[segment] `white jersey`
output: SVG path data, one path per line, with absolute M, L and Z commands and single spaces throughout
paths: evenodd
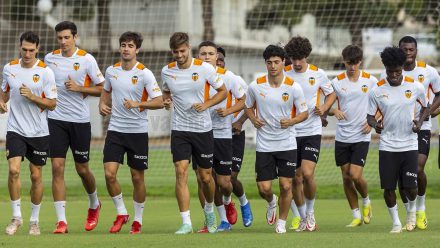
M 110 119 L 108 130 L 110 130 L 125 133 L 148 133 L 148 124 L 147 111 L 142 108 L 136 108 L 128 109 L 124 107 L 125 98 L 135 101 L 145 101 L 161 96 L 162 94 L 153 73 L 142 64 L 137 62 L 131 70 L 124 70 L 121 66 L 121 62 L 107 68 L 105 75 L 104 89 L 109 92 L 111 92 L 112 102 L 112 113 Z
M 87 94 L 84 94 L 77 92 L 68 91 L 65 86 L 65 82 L 69 81 L 69 75 L 78 85 L 85 87 L 90 87 L 92 84 L 97 85 L 104 82 L 104 78 L 100 70 L 94 57 L 83 50 L 77 48 L 74 54 L 70 57 L 63 57 L 60 50 L 56 50 L 50 53 L 45 56 L 45 62 L 54 72 L 58 91 L 57 108 L 53 111 L 49 112 L 48 117 L 52 119 L 78 123 L 83 123 L 90 122 L 90 112 Z
M 295 130 L 294 125 L 286 129 L 282 129 L 280 123 L 280 119 L 286 119 L 295 117 L 296 113 L 307 111 L 307 104 L 302 90 L 298 83 L 294 82 L 291 78 L 284 76 L 283 82 L 277 89 L 270 86 L 267 76 L 263 76 L 250 84 L 246 95 L 246 108 L 256 107 L 256 116 L 262 120 L 265 124 L 259 129 L 257 129 L 256 144 L 256 151 L 261 152 L 271 152 L 292 150 L 297 149 Z
M 348 143 L 367 142 L 371 141 L 371 132 L 367 134 L 362 133 L 363 126 L 367 123 L 368 95 L 371 90 L 376 87 L 377 79 L 364 71 L 361 71 L 358 80 L 355 82 L 350 81 L 345 72 L 342 73 L 332 80 L 332 85 L 337 96 L 337 106 L 339 110 L 343 112 L 346 118 L 343 120 L 338 120 L 335 139 L 336 141 Z
M 417 133 L 412 132 L 415 109 L 416 102 L 426 108 L 427 104 L 427 100 L 425 96 L 424 88 L 422 84 L 415 82 L 411 77 L 404 77 L 402 85 L 393 87 L 384 79 L 377 83 L 378 87 L 372 90 L 369 96 L 368 115 L 375 115 L 378 110 L 383 115 L 383 122 L 384 128 L 380 136 L 379 150 L 394 152 L 400 152 L 414 150 L 418 150 L 418 144 Z
M 199 132 L 207 132 L 212 130 L 212 123 L 209 109 L 199 113 L 192 106 L 193 104 L 202 103 L 209 100 L 210 87 L 217 89 L 223 85 L 223 81 L 216 72 L 215 68 L 211 65 L 202 61 L 202 60 L 193 58 L 191 66 L 186 69 L 179 69 L 177 63 L 173 62 L 164 67 L 163 67 L 161 75 L 163 82 L 163 90 L 171 92 L 171 97 L 173 102 L 172 123 L 172 130 L 180 131 Z
M 236 75 L 237 79 L 237 81 L 241 86 L 244 90 L 246 93 L 247 91 L 248 86 L 244 80 L 241 76 Z M 244 114 L 244 110 L 239 111 L 241 112 L 237 112 L 232 115 L 234 115 L 233 122 L 234 123 L 240 119 L 243 115 Z M 238 100 L 234 98 L 233 99 L 233 103 L 237 103 Z
M 216 109 L 221 108 L 229 108 L 232 106 L 234 99 L 238 99 L 243 97 L 245 93 L 244 89 L 238 81 L 237 83 L 237 76 L 230 71 L 219 67 L 217 67 L 216 70 L 218 74 L 222 79 L 224 83 L 228 93 L 227 98 L 220 103 L 212 107 L 211 108 L 211 118 L 212 122 L 213 134 L 214 138 L 232 139 L 232 126 L 233 114 L 225 117 L 221 117 L 217 114 Z M 211 87 L 210 90 L 210 97 L 214 96 L 218 92 Z
M 19 88 L 24 84 L 31 90 L 34 95 L 44 98 L 53 99 L 57 99 L 57 91 L 53 71 L 45 65 L 41 60 L 38 60 L 32 68 L 23 68 L 21 65 L 21 60 L 14 60 L 4 66 L 3 72 L 2 91 L 10 93 L 10 107 L 7 125 L 7 131 L 11 131 L 19 134 L 25 137 L 40 137 L 49 135 L 47 120 L 47 110 L 40 109 L 37 105 L 23 96 L 21 97 Z
M 308 119 L 294 126 L 298 137 L 307 136 L 318 135 L 322 135 L 322 125 L 321 121 L 320 116 L 314 114 L 314 107 L 321 105 L 321 92 L 326 96 L 334 92 L 332 86 L 331 88 L 331 83 L 326 74 L 322 69 L 318 69 L 315 65 L 308 64 L 308 67 L 306 71 L 302 73 L 296 73 L 291 65 L 285 67 L 285 74 L 291 78 L 300 85 L 303 91 L 306 100 L 309 113 Z

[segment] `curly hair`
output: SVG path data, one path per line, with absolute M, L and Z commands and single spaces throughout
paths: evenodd
M 312 46 L 310 42 L 306 37 L 296 36 L 295 35 L 284 47 L 284 48 L 289 58 L 296 60 L 296 59 L 300 60 L 301 59 L 307 58 L 310 54 L 312 50 Z
M 403 66 L 406 60 L 406 56 L 403 50 L 397 47 L 393 46 L 391 47 L 386 47 L 380 54 L 380 55 L 382 62 L 385 67 L 390 67 Z
M 268 45 L 263 53 L 263 57 L 265 61 L 272 57 L 280 57 L 283 61 L 285 58 L 286 53 L 284 52 L 283 48 L 280 47 L 275 45 Z
M 348 45 L 343 49 L 342 54 L 343 60 L 349 64 L 356 64 L 360 62 L 363 58 L 363 53 L 362 49 L 358 46 L 354 45 Z

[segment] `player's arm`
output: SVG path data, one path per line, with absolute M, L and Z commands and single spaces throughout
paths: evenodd
M 376 133 L 380 134 L 382 132 L 383 128 L 383 124 L 382 120 L 379 120 L 379 122 L 376 118 L 377 113 L 380 112 L 378 106 L 377 102 L 376 102 L 374 90 L 372 90 L 369 95 L 368 98 L 367 120 L 367 124 L 371 127 L 375 129 Z
M 128 108 L 126 109 L 138 108 L 145 109 L 149 109 L 153 110 L 156 109 L 160 109 L 164 107 L 162 96 L 158 96 L 148 101 L 135 101 L 128 99 L 124 99 L 124 107 Z
M 235 98 L 238 100 L 234 105 L 229 108 L 222 108 L 216 109 L 217 114 L 221 117 L 225 117 L 229 115 L 240 111 L 244 109 L 246 96 L 244 93 L 240 98 Z
M 103 86 L 103 82 L 93 86 L 82 86 L 80 85 L 74 80 L 69 75 L 68 78 L 69 80 L 65 82 L 65 86 L 67 90 L 74 92 L 76 92 L 88 95 L 95 96 L 99 97 L 102 91 Z
M 220 87 L 215 89 L 217 92 L 214 96 L 203 103 L 197 103 L 193 104 L 193 108 L 198 112 L 202 112 L 211 107 L 223 101 L 227 96 L 227 90 L 224 84 L 223 83 Z
M 255 104 L 256 101 L 255 98 L 252 86 L 252 84 L 251 84 L 248 89 L 247 93 L 247 97 L 245 101 L 245 105 L 246 105 L 244 109 L 245 114 L 249 119 L 254 126 L 254 127 L 258 129 L 264 126 L 265 125 L 264 121 L 257 117 L 255 114 L 257 111 Z
M 112 105 L 111 92 L 104 88 L 103 87 L 101 94 L 100 93 L 99 109 L 100 113 L 102 116 L 106 116 L 111 114 Z
M 421 108 L 420 115 L 418 120 L 414 120 L 413 132 L 419 132 L 424 120 L 429 117 L 430 113 L 430 106 L 429 101 L 426 97 L 425 95 L 424 88 L 422 87 L 420 87 L 418 91 L 417 103 L 415 104 L 421 104 Z
M 20 94 L 20 95 L 26 98 L 30 101 L 37 105 L 39 108 L 43 109 L 54 110 L 56 106 L 56 99 L 44 98 L 36 95 L 31 92 L 30 87 L 29 89 L 26 85 L 22 84 L 23 85 L 19 88 Z
M 245 122 L 248 118 L 248 117 L 245 111 L 243 111 L 243 114 L 236 122 L 232 123 L 232 129 L 235 134 L 239 134 L 242 130 L 242 127 Z
M 4 92 L 2 89 L 0 92 L 0 113 L 2 114 L 7 112 L 8 111 L 7 104 L 6 104 L 9 100 L 9 92 Z

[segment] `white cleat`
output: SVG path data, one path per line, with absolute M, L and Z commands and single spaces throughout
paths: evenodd
M 273 206 L 275 207 L 270 207 L 268 204 L 266 215 L 267 222 L 269 225 L 273 225 L 275 223 L 276 219 L 277 209 L 277 205 Z M 275 200 L 276 202 L 277 200 L 277 198 L 274 194 Z
M 31 221 L 30 224 L 29 234 L 32 235 L 39 235 L 41 234 L 39 225 L 38 221 Z
M 402 226 L 400 225 L 393 225 L 392 229 L 391 229 L 390 233 L 393 234 L 401 233 L 402 231 Z
M 285 226 L 278 224 L 277 223 L 276 227 L 275 231 L 277 232 L 275 233 L 282 234 L 286 233 L 286 229 Z
M 294 230 L 297 232 L 301 232 L 306 230 L 307 228 L 307 220 L 306 218 L 302 218 L 300 221 L 299 227 L 296 229 Z
M 405 226 L 405 230 L 408 231 L 414 231 L 416 227 L 416 213 L 414 212 L 407 212 L 407 221 Z
M 306 217 L 307 222 L 307 226 L 306 226 L 308 231 L 312 231 L 310 232 L 317 230 L 317 226 L 316 222 L 313 211 L 312 213 L 308 213 Z
M 7 226 L 5 230 L 5 233 L 9 235 L 14 235 L 22 224 L 23 224 L 22 218 L 17 217 L 13 217 L 11 220 L 11 221 Z

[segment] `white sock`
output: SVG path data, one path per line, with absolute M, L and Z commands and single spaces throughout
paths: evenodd
M 243 206 L 247 204 L 248 202 L 247 198 L 245 194 L 245 192 L 243 195 L 239 197 L 240 205 L 241 206 Z
M 113 202 L 117 210 L 118 215 L 127 215 L 128 213 L 124 203 L 122 193 L 114 197 L 112 197 Z
M 409 201 L 408 203 L 408 207 L 407 212 L 410 213 L 415 213 L 416 211 L 416 200 L 412 200 L 414 201 Z
M 66 216 L 65 213 L 66 201 L 56 201 L 55 200 L 54 205 L 56 212 L 58 222 L 63 221 L 67 224 Z
M 99 201 L 97 195 L 97 190 L 94 190 L 96 191 L 90 194 L 88 194 L 89 200 L 89 208 L 94 209 L 98 208 L 99 204 Z
M 306 209 L 307 213 L 313 213 L 314 211 L 314 207 L 315 199 L 312 199 L 310 200 L 306 198 L 305 201 L 306 205 Z
M 142 226 L 142 219 L 144 208 L 145 202 L 139 203 L 135 201 L 133 201 L 135 213 L 134 221 L 138 221 Z
M 217 210 L 220 218 L 222 222 L 223 221 L 228 222 L 226 215 L 226 211 L 224 205 L 219 205 L 221 206 L 217 206 Z
M 188 210 L 189 211 L 181 212 L 180 211 L 180 215 L 182 219 L 182 223 L 184 224 L 188 224 L 188 225 L 192 226 L 192 223 L 190 217 L 190 211 Z
M 283 227 L 284 230 L 286 225 L 286 220 L 278 219 L 277 222 L 277 226 Z
M 21 218 L 22 217 L 21 208 L 21 199 L 18 199 L 14 201 L 11 200 L 12 214 L 13 217 L 17 217 Z
M 417 194 L 416 203 L 416 211 L 425 211 L 425 195 L 420 196 L 418 195 Z
M 299 214 L 301 218 L 302 219 L 306 218 L 306 204 L 304 203 L 303 205 L 299 206 L 298 207 Z
M 353 218 L 356 219 L 361 219 L 361 214 L 359 208 L 354 208 L 356 209 L 352 209 Z
M 205 200 L 205 204 L 204 211 L 207 213 L 212 213 L 214 210 L 214 204 L 213 202 L 209 203 L 206 201 Z
M 388 210 L 392 219 L 393 225 L 400 225 L 401 227 L 401 223 L 398 215 L 398 210 L 397 203 L 394 207 L 390 208 L 388 208 Z
M 368 195 L 364 198 L 362 198 L 363 206 L 365 206 L 371 203 Z
M 293 199 L 291 202 L 291 208 L 293 215 L 293 217 L 299 217 L 300 215 L 298 208 L 296 205 L 295 201 Z
M 222 195 L 224 196 L 222 197 L 223 199 L 223 204 L 225 205 L 229 205 L 231 202 L 231 195 L 227 196 Z
M 407 203 L 404 203 L 405 208 L 408 213 L 409 209 L 409 202 L 405 202 Z
M 273 198 L 271 202 L 269 202 L 269 206 L 272 207 L 276 207 L 277 203 L 277 198 L 275 194 L 274 193 Z
M 39 220 L 39 215 L 40 211 L 41 203 L 37 205 L 36 205 L 31 202 L 31 214 L 30 221 L 32 222 L 36 221 L 37 223 Z

